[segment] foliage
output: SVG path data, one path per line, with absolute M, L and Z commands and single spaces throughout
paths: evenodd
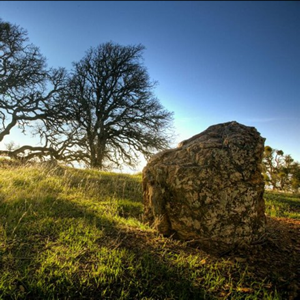
M 42 166 L 33 164 L 25 167 L 14 162 L 0 161 L 0 221 L 0 299 L 77 299 L 81 298 L 98 299 L 282 299 L 275 283 L 255 275 L 252 270 L 242 263 L 223 258 L 216 258 L 199 249 L 190 247 L 184 243 L 161 236 L 146 224 L 142 224 L 142 206 L 141 176 L 100 172 L 93 170 L 79 170 L 46 164 Z
M 293 191 L 298 192 L 300 185 L 300 164 L 293 159 L 290 155 L 284 155 L 284 152 L 281 150 L 274 149 L 267 145 L 264 150 L 263 165 L 263 173 L 266 184 L 272 186 L 273 190 L 289 191 Z

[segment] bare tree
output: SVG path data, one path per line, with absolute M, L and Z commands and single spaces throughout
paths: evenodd
M 0 19 L 0 142 L 10 133 L 11 129 L 16 126 L 20 128 L 24 134 L 30 127 L 34 127 L 37 122 L 44 126 L 56 126 L 63 122 L 63 104 L 58 98 L 59 94 L 65 86 L 66 80 L 66 73 L 64 69 L 55 69 L 47 70 L 44 58 L 37 47 L 29 43 L 26 31 L 18 26 L 5 22 Z M 35 156 L 54 155 L 58 156 L 59 150 L 55 149 L 49 144 L 48 140 L 44 140 L 44 145 L 37 147 L 26 145 L 16 149 L 1 150 L 0 154 L 15 157 L 20 157 L 29 159 Z
M 67 91 L 63 91 L 62 98 L 67 99 L 70 116 L 69 121 L 69 127 L 73 133 L 73 146 L 69 150 L 69 156 L 71 152 L 75 160 L 80 161 L 93 168 L 103 169 L 113 166 L 120 167 L 121 163 L 131 166 L 136 164 L 139 152 L 147 158 L 156 151 L 167 147 L 169 142 L 169 131 L 173 114 L 165 110 L 153 93 L 154 84 L 150 80 L 146 68 L 141 64 L 142 52 L 145 48 L 141 45 L 133 46 L 123 46 L 109 42 L 90 49 L 81 61 L 73 64 L 74 68 Z

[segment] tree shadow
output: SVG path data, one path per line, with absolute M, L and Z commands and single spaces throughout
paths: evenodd
M 35 211 L 28 208 L 27 213 L 20 211 L 14 220 L 0 214 L 0 218 L 5 221 L 5 234 L 0 250 L 0 269 L 2 274 L 14 273 L 14 280 L 10 282 L 11 295 L 6 298 L 28 295 L 36 299 L 59 298 L 65 298 L 80 299 L 84 298 L 93 299 L 98 299 L 105 287 L 110 293 L 109 299 L 167 299 L 209 299 L 208 293 L 196 286 L 191 281 L 183 277 L 182 266 L 170 265 L 159 255 L 154 247 L 149 246 L 147 239 L 152 238 L 147 235 L 133 235 L 125 229 L 120 227 L 117 222 L 105 216 L 100 216 L 87 207 L 71 201 L 58 199 L 45 198 L 37 201 L 32 199 L 29 205 L 40 208 Z M 74 278 L 74 282 L 65 282 L 61 283 L 55 282 L 55 287 L 51 295 L 44 294 L 43 289 L 36 286 L 34 290 L 30 290 L 34 270 L 39 268 L 40 254 L 47 250 L 49 242 L 55 243 L 59 238 L 62 228 L 56 224 L 58 220 L 68 220 L 67 225 L 74 220 L 81 220 L 88 226 L 92 225 L 104 232 L 103 236 L 96 240 L 98 248 L 106 247 L 112 251 L 121 251 L 125 250 L 134 255 L 134 259 L 131 264 L 122 266 L 124 270 L 124 275 L 111 281 L 111 285 L 98 288 L 89 282 L 78 284 L 78 290 L 73 290 L 79 278 Z M 13 203 L 0 203 L 0 212 L 7 214 L 14 212 L 19 208 L 24 206 L 24 200 L 20 200 Z M 127 296 L 122 295 L 122 287 L 127 287 Z M 89 264 L 97 264 L 96 260 Z

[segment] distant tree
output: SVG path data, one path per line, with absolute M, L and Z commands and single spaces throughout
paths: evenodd
M 295 162 L 292 166 L 291 175 L 292 173 L 291 181 L 291 185 L 292 189 L 294 192 L 298 192 L 300 188 L 300 164 L 297 162 Z
M 290 155 L 283 155 L 283 151 L 282 154 L 283 158 L 279 167 L 278 173 L 279 181 L 279 189 L 281 190 L 285 190 L 290 189 L 291 181 L 291 177 L 294 160 Z
M 299 164 L 289 155 L 284 155 L 284 152 L 281 150 L 274 149 L 267 145 L 264 150 L 263 165 L 263 173 L 265 181 L 267 184 L 272 186 L 273 190 L 283 190 L 281 191 L 288 190 L 297 189 L 299 186 Z
M 278 177 L 278 173 L 279 159 L 277 154 L 275 154 L 275 150 L 273 149 L 269 146 L 265 146 L 264 150 L 263 165 L 263 173 L 265 180 L 267 184 L 271 185 L 274 190 L 277 188 Z
M 37 122 L 40 128 L 43 126 L 56 126 L 62 121 L 63 103 L 58 98 L 59 94 L 65 86 L 66 78 L 66 73 L 64 69 L 53 69 L 47 70 L 45 60 L 37 47 L 29 43 L 26 31 L 18 26 L 5 21 L 0 20 L 0 141 L 2 141 L 11 131 L 16 126 L 21 129 L 23 133 L 27 132 L 29 128 L 33 128 Z M 0 154 L 18 158 L 29 159 L 36 156 L 53 155 L 57 156 L 59 152 L 50 145 L 46 139 L 42 147 L 34 147 L 29 145 L 25 145 L 18 148 L 9 148 L 6 150 L 1 150 Z
M 74 133 L 72 137 L 74 145 L 68 149 L 69 153 L 76 160 L 84 163 L 91 168 L 105 169 L 114 166 L 119 167 L 123 164 L 133 166 L 137 163 L 138 153 L 142 154 L 147 158 L 157 150 L 167 148 L 169 141 L 168 134 L 172 118 L 172 114 L 163 108 L 158 99 L 154 96 L 153 91 L 155 84 L 150 81 L 146 68 L 140 62 L 144 48 L 142 45 L 132 46 L 123 46 L 109 42 L 90 49 L 81 61 L 73 64 L 74 68 L 67 90 L 62 92 L 62 97 L 67 100 L 70 117 L 68 125 L 69 131 Z

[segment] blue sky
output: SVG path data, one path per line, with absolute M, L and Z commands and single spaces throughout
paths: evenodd
M 122 1 L 118 2 L 94 1 L 37 2 L 31 1 L 0 1 L 0 16 L 3 20 L 17 24 L 27 30 L 31 42 L 40 47 L 42 54 L 46 57 L 49 66 L 71 68 L 72 62 L 80 60 L 91 46 L 110 41 L 125 45 L 142 43 L 146 48 L 143 57 L 151 79 L 159 81 L 155 93 L 165 107 L 174 113 L 176 134 L 173 145 L 202 131 L 214 124 L 235 120 L 249 126 L 255 126 L 266 140 L 265 144 L 284 151 L 300 162 L 300 2 L 288 1 L 234 2 L 200 1 Z M 7 142 L 12 138 L 8 138 L 3 142 Z

